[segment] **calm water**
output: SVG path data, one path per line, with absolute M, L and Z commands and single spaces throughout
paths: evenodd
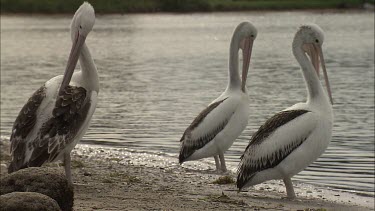
M 234 169 L 251 136 L 264 121 L 276 112 L 304 100 L 306 95 L 304 83 L 297 63 L 291 53 L 291 43 L 297 27 L 302 23 L 315 22 L 325 30 L 324 54 L 333 92 L 335 119 L 332 142 L 324 154 L 304 171 L 295 176 L 296 180 L 374 196 L 374 36 L 374 13 L 345 13 L 270 12 L 266 13 L 223 13 L 175 15 L 171 14 L 141 15 L 113 15 L 97 17 L 96 25 L 87 40 L 100 74 L 101 87 L 98 107 L 94 115 L 91 126 L 83 141 L 90 144 L 107 145 L 151 152 L 161 152 L 178 156 L 179 141 L 184 131 L 198 113 L 225 89 L 227 81 L 227 66 L 229 43 L 233 30 L 238 23 L 244 20 L 252 21 L 258 29 L 258 37 L 254 45 L 252 61 L 248 77 L 248 87 L 251 100 L 251 113 L 248 126 L 226 155 L 230 167 Z M 71 44 L 69 33 L 70 16 L 1 16 L 1 135 L 9 137 L 13 121 L 29 96 L 48 79 L 63 72 Z

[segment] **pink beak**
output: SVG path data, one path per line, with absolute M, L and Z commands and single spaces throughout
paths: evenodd
M 326 85 L 328 96 L 330 100 L 331 104 L 333 104 L 333 100 L 331 90 L 329 81 L 328 76 L 325 65 L 325 62 L 322 50 L 319 44 L 306 44 L 304 47 L 304 49 L 309 56 L 312 63 L 317 73 L 318 77 L 320 77 L 319 64 L 319 60 L 322 67 L 324 77 Z
M 65 88 L 65 87 L 69 85 L 71 79 L 75 68 L 77 64 L 82 47 L 85 41 L 86 37 L 81 35 L 80 36 L 79 32 L 75 40 L 72 45 L 71 51 L 69 57 L 62 82 L 59 90 L 59 94 L 61 94 Z
M 242 81 L 241 88 L 244 93 L 245 91 L 246 83 L 248 71 L 249 69 L 250 61 L 252 53 L 253 41 L 255 41 L 251 38 L 249 37 L 244 39 L 242 49 L 243 56 L 242 75 Z

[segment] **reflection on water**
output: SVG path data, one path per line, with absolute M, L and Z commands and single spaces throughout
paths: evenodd
M 258 29 L 258 36 L 254 46 L 252 60 L 248 78 L 248 87 L 251 100 L 251 111 L 249 123 L 245 131 L 226 154 L 229 166 L 234 169 L 251 136 L 265 120 L 276 112 L 294 104 L 305 100 L 305 86 L 297 63 L 291 53 L 291 43 L 297 27 L 302 23 L 315 22 L 325 30 L 325 42 L 323 48 L 333 93 L 335 118 L 333 139 L 328 149 L 320 159 L 294 178 L 300 181 L 374 195 L 374 40 L 374 13 L 335 13 L 329 14 L 294 12 L 222 13 L 173 15 L 169 14 L 137 15 L 118 15 L 98 16 L 94 29 L 87 40 L 100 73 L 100 83 L 99 103 L 90 128 L 83 141 L 85 143 L 123 147 L 151 152 L 162 152 L 178 155 L 179 141 L 185 129 L 199 112 L 225 89 L 227 80 L 227 68 L 229 44 L 233 29 L 242 20 L 251 20 Z M 30 95 L 48 79 L 63 72 L 71 44 L 68 28 L 71 16 L 1 16 L 1 134 L 9 137 L 11 128 L 17 114 Z

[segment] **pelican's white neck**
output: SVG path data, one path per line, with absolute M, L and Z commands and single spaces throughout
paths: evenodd
M 293 42 L 293 53 L 296 59 L 300 65 L 302 69 L 303 74 L 306 84 L 308 92 L 307 104 L 308 103 L 312 103 L 316 101 L 320 103 L 319 104 L 323 103 L 329 105 L 330 108 L 331 106 L 328 97 L 324 91 L 314 67 L 303 50 L 302 48 L 303 44 L 303 42 L 297 34 Z
M 239 48 L 239 40 L 238 36 L 233 36 L 231 42 L 230 46 L 229 65 L 229 74 L 228 89 L 240 89 L 241 87 L 241 81 L 239 71 L 239 58 L 238 54 Z
M 97 92 L 99 92 L 99 82 L 97 70 L 94 62 L 91 56 L 91 54 L 88 47 L 87 46 L 84 42 L 79 59 L 81 68 L 82 70 L 82 80 L 86 87 Z

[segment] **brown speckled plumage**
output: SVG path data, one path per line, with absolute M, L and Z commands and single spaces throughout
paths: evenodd
M 8 169 L 9 173 L 17 170 L 31 166 L 40 166 L 45 162 L 49 162 L 54 160 L 64 148 L 67 144 L 71 143 L 86 119 L 90 105 L 89 93 L 82 87 L 68 86 L 65 88 L 63 94 L 59 95 L 55 103 L 55 107 L 52 113 L 52 117 L 43 123 L 35 139 L 31 141 L 27 139 L 37 120 L 37 111 L 41 103 L 45 97 L 45 87 L 43 86 L 35 92 L 20 112 L 13 127 L 13 132 L 10 140 L 11 144 L 12 161 Z M 33 149 L 33 151 L 30 159 L 25 163 L 26 143 L 29 149 Z

